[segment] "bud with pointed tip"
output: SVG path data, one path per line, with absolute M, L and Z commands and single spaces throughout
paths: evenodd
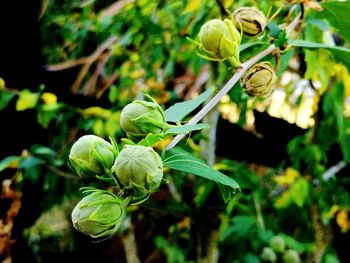
M 125 145 L 116 159 L 112 169 L 120 183 L 127 189 L 132 189 L 134 197 L 145 196 L 157 190 L 163 177 L 163 164 L 161 159 L 157 152 L 155 152 L 152 148 L 139 145 Z
M 127 133 L 128 138 L 136 142 L 146 137 L 148 133 L 156 134 L 161 133 L 165 129 L 167 125 L 164 113 L 161 107 L 157 103 L 153 102 L 143 101 L 139 100 L 135 100 L 124 107 L 121 113 L 120 121 L 120 125 L 122 129 Z
M 235 24 L 238 30 L 242 29 L 243 33 L 247 35 L 248 36 L 255 36 L 259 34 L 264 31 L 267 24 L 266 18 L 264 14 L 258 9 L 254 7 L 241 7 L 236 10 L 233 14 L 235 20 Z
M 109 192 L 101 190 L 96 190 L 83 198 L 75 207 L 72 212 L 71 216 L 74 228 L 80 232 L 93 238 L 108 238 L 115 234 L 121 224 L 125 211 L 122 199 Z
M 263 96 L 271 93 L 275 86 L 276 78 L 276 74 L 271 63 L 267 62 L 262 62 L 254 65 L 246 72 L 242 78 L 241 83 L 242 87 L 244 88 L 246 93 L 252 96 Z
M 73 145 L 70 151 L 69 158 L 69 163 L 73 170 L 75 170 L 79 176 L 93 176 L 97 175 L 102 176 L 106 174 L 111 168 L 117 155 L 117 151 L 113 145 L 101 138 L 97 136 L 93 135 L 86 135 L 79 138 Z
M 231 20 L 227 19 L 223 21 L 218 19 L 214 19 L 207 22 L 202 26 L 198 35 L 199 38 L 200 48 L 202 50 L 206 53 L 209 59 L 213 60 L 220 61 L 228 59 L 230 63 L 234 66 L 238 66 L 240 64 L 239 59 L 239 48 L 241 37 L 239 33 Z

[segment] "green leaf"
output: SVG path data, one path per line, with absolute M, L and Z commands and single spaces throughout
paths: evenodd
M 280 31 L 277 38 L 274 42 L 274 45 L 277 47 L 281 47 L 285 44 L 287 43 L 288 39 L 287 40 L 287 35 L 286 30 L 282 30 L 284 31 Z
M 259 46 L 259 45 L 263 46 L 267 46 L 271 45 L 267 42 L 258 42 L 254 41 L 254 42 L 245 43 L 240 45 L 239 48 L 239 52 L 241 52 L 254 46 Z
M 18 163 L 21 159 L 21 157 L 17 156 L 9 156 L 0 161 L 0 172 L 10 167 L 14 166 L 18 166 Z
M 294 203 L 301 207 L 303 206 L 308 197 L 309 190 L 309 186 L 307 180 L 303 179 L 305 178 L 300 178 L 293 184 L 290 190 L 291 196 Z
M 171 135 L 180 134 L 186 134 L 192 131 L 204 129 L 202 128 L 208 128 L 208 125 L 204 124 L 196 124 L 194 125 L 185 125 L 181 126 L 173 127 L 164 132 L 164 134 L 173 134 Z
M 289 40 L 288 43 L 291 46 L 301 47 L 309 49 L 318 49 L 320 48 L 329 50 L 332 54 L 336 61 L 345 65 L 348 69 L 350 72 L 350 49 L 344 48 L 343 47 L 331 46 L 325 44 L 312 42 L 303 40 Z
M 226 197 L 224 201 L 228 201 L 229 197 L 237 193 L 240 189 L 238 184 L 231 178 L 225 175 L 218 171 L 214 170 L 206 164 L 201 160 L 189 153 L 178 147 L 176 147 L 166 152 L 163 162 L 164 166 L 166 166 L 172 169 L 181 171 L 193 174 L 207 179 L 213 181 L 226 187 L 225 189 Z
M 267 26 L 270 32 L 270 35 L 275 38 L 278 38 L 279 34 L 282 30 L 281 29 L 276 22 L 272 21 L 267 25 Z
M 250 234 L 251 231 L 255 228 L 256 224 L 256 219 L 254 216 L 248 215 L 236 215 L 232 220 L 232 225 L 222 232 L 221 240 L 225 240 L 227 238 L 232 238 L 239 239 L 246 236 Z
M 277 76 L 281 76 L 284 71 L 285 73 L 285 69 L 286 70 L 288 66 L 290 61 L 295 53 L 294 50 L 291 50 L 281 55 L 281 60 L 279 69 L 277 73 Z
M 164 135 L 162 134 L 148 134 L 146 137 L 139 142 L 138 141 L 138 145 L 147 146 L 145 147 L 150 147 L 157 143 L 159 141 L 163 139 L 164 137 Z
M 211 88 L 206 91 L 194 99 L 174 104 L 174 105 L 165 110 L 164 115 L 165 113 L 166 121 L 169 122 L 176 122 L 174 123 L 181 121 L 189 114 L 204 102 L 214 93 L 215 89 L 216 88 Z
M 0 91 L 0 110 L 1 110 L 7 107 L 7 106 L 11 100 L 15 95 L 9 92 L 4 91 Z
M 346 41 L 350 42 L 350 16 L 349 18 L 350 10 L 350 1 L 334 1 L 321 4 L 323 11 L 321 12 L 311 11 L 310 13 L 311 17 L 319 19 L 324 19 L 328 21 L 330 25 L 336 29 L 340 35 L 344 37 Z

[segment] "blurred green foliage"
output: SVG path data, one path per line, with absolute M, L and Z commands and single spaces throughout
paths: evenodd
M 166 170 L 167 183 L 144 204 L 129 209 L 142 261 L 153 262 L 200 262 L 217 252 L 218 262 L 261 262 L 261 252 L 275 235 L 281 236 L 288 247 L 298 252 L 303 262 L 319 257 L 322 262 L 339 262 L 330 228 L 345 233 L 350 230 L 350 212 L 349 177 L 337 177 L 337 172 L 350 162 L 350 115 L 349 98 L 350 94 L 349 55 L 350 2 L 320 1 L 324 11 L 311 10 L 306 4 L 302 27 L 298 28 L 299 34 L 286 41 L 282 28 L 301 8 L 299 4 L 292 8 L 281 1 L 220 0 L 194 1 L 179 0 L 163 1 L 140 0 L 102 1 L 49 1 L 41 23 L 43 46 L 42 51 L 47 63 L 47 69 L 53 71 L 80 69 L 71 87 L 66 87 L 68 92 L 99 98 L 106 95 L 111 105 L 104 108 L 95 106 L 82 109 L 58 100 L 56 95 L 46 91 L 43 85 L 35 91 L 10 89 L 0 78 L 0 110 L 6 109 L 11 101 L 15 100 L 15 110 L 20 111 L 35 110 L 38 124 L 50 131 L 49 145 L 33 145 L 19 156 L 9 156 L 0 161 L 0 171 L 9 171 L 14 176 L 18 192 L 31 184 L 42 188 L 42 198 L 39 204 L 42 214 L 32 226 L 24 231 L 23 237 L 38 263 L 42 262 L 41 255 L 48 252 L 74 254 L 79 239 L 65 220 L 70 217 L 70 211 L 80 194 L 78 189 L 87 184 L 94 186 L 102 182 L 88 182 L 72 173 L 66 163 L 70 147 L 81 134 L 95 134 L 105 138 L 111 136 L 120 140 L 124 135 L 119 125 L 120 112 L 123 106 L 136 98 L 141 98 L 143 88 L 165 108 L 183 100 L 193 93 L 202 93 L 200 89 L 191 91 L 196 82 L 207 70 L 211 76 L 203 82 L 220 87 L 233 75 L 227 63 L 208 62 L 196 55 L 196 46 L 185 38 L 195 39 L 201 25 L 209 19 L 228 16 L 220 8 L 220 3 L 232 12 L 236 7 L 256 5 L 267 15 L 282 9 L 268 25 L 268 30 L 257 39 L 243 37 L 240 56 L 243 63 L 273 42 L 282 49 L 279 59 L 279 91 L 284 93 L 284 105 L 301 112 L 304 98 L 311 95 L 314 125 L 309 125 L 306 132 L 290 141 L 287 148 L 290 157 L 277 167 L 264 167 L 234 160 L 217 158 L 214 168 L 235 180 L 243 191 L 225 204 L 215 183 L 182 171 Z M 229 100 L 240 110 L 236 125 L 247 128 L 249 111 L 257 107 L 269 112 L 268 102 L 248 97 L 237 84 L 229 93 Z M 195 155 L 200 155 L 200 143 L 207 135 L 194 132 L 183 147 Z M 114 248 L 123 255 L 122 240 L 124 232 L 114 238 L 120 241 Z M 340 149 L 341 154 L 337 161 L 332 158 L 333 148 Z M 294 75 L 289 81 L 281 80 L 286 73 Z M 305 88 L 300 80 L 311 83 L 311 87 Z M 277 65 L 273 56 L 265 58 Z M 325 237 L 321 243 L 319 235 Z M 325 252 L 318 256 L 317 251 Z

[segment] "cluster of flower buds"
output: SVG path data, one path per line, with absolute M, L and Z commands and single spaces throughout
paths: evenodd
M 119 153 L 117 143 L 112 139 L 110 143 L 99 137 L 94 135 L 85 135 L 78 139 L 73 145 L 70 151 L 69 158 L 69 166 L 80 176 L 88 178 L 96 178 L 106 181 L 113 181 L 116 187 L 122 195 L 118 196 L 111 192 L 105 190 L 93 189 L 77 204 L 72 213 L 72 218 L 73 226 L 79 231 L 94 238 L 108 238 L 115 234 L 119 227 L 123 219 L 125 212 L 125 207 L 130 204 L 136 204 L 147 200 L 151 193 L 155 192 L 159 187 L 163 178 L 163 163 L 161 158 L 158 153 L 151 148 L 139 145 L 125 145 Z M 137 100 L 124 107 L 121 114 L 120 123 L 121 127 L 125 132 L 129 139 L 137 143 L 151 133 L 156 134 L 162 133 L 168 126 L 166 122 L 164 113 L 161 107 L 154 101 L 143 101 Z
M 241 81 L 241 85 L 244 89 L 246 93 L 252 96 L 264 96 L 269 94 L 273 91 L 276 81 L 276 74 L 273 67 L 271 63 L 267 62 L 262 62 L 256 64 L 249 69 L 243 76 Z
M 286 244 L 283 238 L 279 236 L 274 236 L 270 241 L 269 246 L 263 248 L 261 253 L 260 256 L 263 262 L 280 262 L 278 257 L 281 257 L 283 263 L 300 263 L 301 261 L 298 252 L 292 249 L 287 249 L 286 251 Z
M 265 30 L 267 23 L 266 17 L 261 11 L 254 7 L 240 7 L 232 15 L 235 20 L 227 19 L 223 20 L 215 19 L 210 20 L 203 24 L 198 34 L 199 44 L 198 42 L 199 49 L 207 55 L 200 55 L 209 60 L 219 61 L 228 60 L 233 67 L 237 67 L 240 65 L 239 52 L 239 47 L 241 40 L 241 36 L 240 31 L 250 37 L 257 36 Z
M 128 138 L 133 141 L 136 142 L 146 137 L 149 133 L 156 134 L 160 133 L 165 130 L 167 126 L 165 118 L 164 113 L 160 105 L 155 102 L 151 102 L 138 100 L 135 101 L 125 106 L 121 112 L 120 123 L 121 128 L 125 131 Z

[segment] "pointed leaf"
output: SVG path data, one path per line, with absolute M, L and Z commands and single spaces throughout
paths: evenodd
M 323 9 L 322 12 L 311 11 L 310 15 L 314 18 L 323 19 L 327 20 L 330 24 L 332 26 L 337 30 L 339 34 L 343 37 L 350 43 L 350 30 L 349 32 L 350 25 L 350 21 L 349 17 L 350 11 L 350 1 L 333 1 L 331 2 L 322 3 L 321 5 Z
M 196 124 L 194 125 L 186 125 L 175 127 L 173 127 L 164 132 L 164 134 L 186 134 L 192 131 L 204 129 L 202 128 L 208 128 L 208 125 L 204 124 Z
M 182 120 L 189 114 L 204 102 L 214 93 L 215 89 L 211 88 L 194 99 L 174 104 L 174 105 L 165 110 L 165 115 L 167 123 L 168 122 L 178 122 Z
M 336 61 L 345 65 L 348 69 L 350 72 L 350 49 L 344 48 L 343 47 L 331 46 L 324 44 L 301 40 L 289 40 L 288 43 L 289 45 L 294 46 L 301 47 L 309 49 L 314 49 L 321 48 L 329 50 L 332 54 Z
M 146 136 L 147 137 L 143 139 L 137 144 L 140 145 L 147 147 L 150 147 L 157 143 L 159 141 L 163 139 L 164 137 L 164 135 L 162 134 L 149 134 Z
M 193 174 L 207 179 L 215 182 L 224 186 L 225 196 L 224 201 L 228 201 L 230 196 L 237 193 L 240 189 L 238 184 L 231 178 L 225 175 L 218 171 L 214 170 L 206 164 L 201 160 L 189 153 L 178 147 L 176 147 L 166 152 L 165 157 L 163 161 L 164 166 L 166 166 L 172 169 L 181 171 Z

